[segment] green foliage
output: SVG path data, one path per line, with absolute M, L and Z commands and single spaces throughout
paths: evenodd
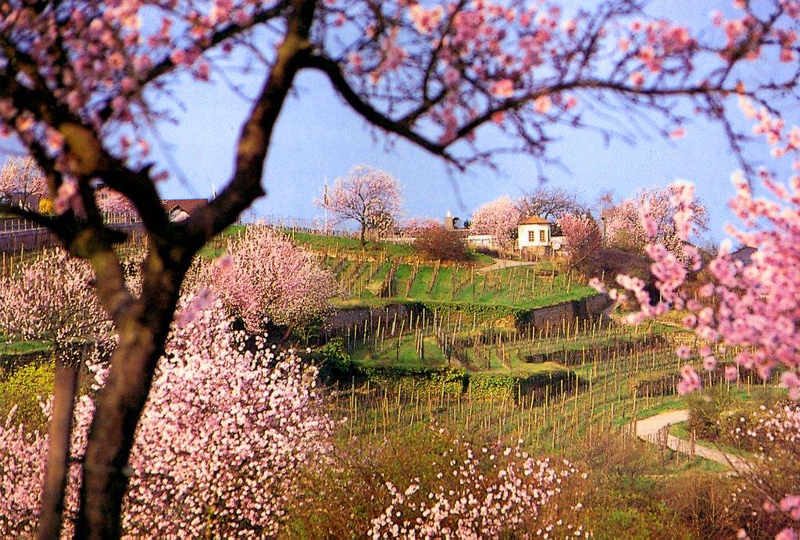
M 5 421 L 6 416 L 14 405 L 18 406 L 15 418 L 15 423 L 22 423 L 29 429 L 42 429 L 45 425 L 46 419 L 39 406 L 39 398 L 45 400 L 51 396 L 54 390 L 54 363 L 44 363 L 37 365 L 31 364 L 20 368 L 14 372 L 5 380 L 0 382 L 0 421 Z
M 320 374 L 326 378 L 335 378 L 345 376 L 353 372 L 353 363 L 345 348 L 345 346 L 341 337 L 336 337 L 327 342 L 326 344 L 314 351 L 311 359 L 321 367 Z
M 718 440 L 721 434 L 720 415 L 734 403 L 734 397 L 728 389 L 718 386 L 704 392 L 691 395 L 688 401 L 690 410 L 688 425 L 688 430 L 695 433 L 698 439 L 713 441 Z
M 377 241 L 367 242 L 363 247 L 358 238 L 322 235 L 305 232 L 294 231 L 288 228 L 282 231 L 291 238 L 294 243 L 308 249 L 319 251 L 342 251 L 364 253 L 383 253 L 390 257 L 397 257 L 410 256 L 414 254 L 414 249 L 409 245 Z

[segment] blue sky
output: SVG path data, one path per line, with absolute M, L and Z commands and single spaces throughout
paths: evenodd
M 297 78 L 296 93 L 289 99 L 280 117 L 267 160 L 264 183 L 269 195 L 255 203 L 254 215 L 312 218 L 322 214 L 313 204 L 324 183 L 346 174 L 354 165 L 367 164 L 392 173 L 403 186 L 406 216 L 442 217 L 448 210 L 465 219 L 481 204 L 505 194 L 514 197 L 537 186 L 536 164 L 527 156 L 505 156 L 499 160 L 501 173 L 478 167 L 461 174 L 448 172 L 442 161 L 399 139 L 388 147 L 385 136 L 372 130 L 335 95 L 326 79 L 315 73 L 304 72 Z M 720 127 L 700 120 L 686 126 L 688 135 L 677 142 L 654 137 L 640 139 L 634 147 L 615 140 L 607 147 L 600 136 L 586 132 L 563 131 L 563 139 L 551 146 L 551 154 L 561 158 L 569 172 L 554 167 L 544 170 L 552 185 L 573 191 L 589 204 L 602 192 L 613 191 L 619 199 L 631 196 L 640 188 L 666 184 L 678 178 L 696 182 L 698 196 L 708 205 L 711 217 L 710 235 L 721 240 L 723 223 L 735 221 L 725 205 L 732 192 L 728 177 L 737 166 Z M 176 175 L 159 186 L 164 198 L 207 197 L 231 175 L 235 141 L 250 104 L 221 83 L 201 84 L 179 80 L 173 92 L 180 106 L 171 106 L 178 123 L 159 125 L 160 138 L 166 142 L 166 148 L 156 149 L 155 158 Z M 709 10 L 719 8 L 735 14 L 731 7 L 710 1 L 673 0 L 653 2 L 651 11 L 696 28 L 707 27 Z M 239 79 L 247 94 L 255 94 L 264 73 Z M 757 143 L 758 157 L 767 157 L 764 143 Z
M 478 206 L 501 195 L 516 196 L 537 186 L 535 162 L 524 156 L 506 156 L 499 160 L 502 171 L 498 173 L 478 166 L 464 174 L 448 172 L 442 161 L 399 139 L 388 148 L 385 136 L 375 133 L 335 95 L 326 79 L 316 73 L 305 72 L 297 80 L 298 93 L 289 100 L 279 118 L 268 157 L 264 182 L 269 195 L 255 203 L 255 215 L 309 218 L 322 215 L 312 202 L 320 193 L 324 182 L 346 174 L 355 165 L 365 164 L 387 170 L 402 183 L 407 216 L 442 217 L 448 209 L 458 216 L 467 217 Z M 620 198 L 627 198 L 643 187 L 664 185 L 678 178 L 696 182 L 698 196 L 709 206 L 711 221 L 710 236 L 720 240 L 724 223 L 735 221 L 725 205 L 732 192 L 728 178 L 737 165 L 720 126 L 700 120 L 688 125 L 686 137 L 675 142 L 655 137 L 640 139 L 634 147 L 615 140 L 607 147 L 600 136 L 586 132 L 564 131 L 564 138 L 551 147 L 552 155 L 560 157 L 569 172 L 554 167 L 545 170 L 551 184 L 576 192 L 585 202 L 592 203 L 600 193 L 611 190 Z M 250 105 L 221 84 L 199 85 L 180 85 L 175 95 L 185 107 L 176 126 L 163 125 L 160 134 L 170 143 L 172 157 L 189 182 L 189 186 L 173 179 L 160 186 L 164 197 L 206 197 L 231 174 L 235 139 Z M 708 11 L 718 7 L 717 3 L 677 0 L 652 4 L 658 13 L 694 27 L 708 26 Z M 258 79 L 242 81 L 254 94 Z M 766 157 L 765 145 L 757 143 L 758 156 Z
M 269 153 L 264 180 L 269 195 L 256 203 L 256 214 L 309 218 L 320 215 L 312 200 L 319 195 L 325 180 L 345 175 L 353 165 L 366 164 L 387 170 L 402 183 L 407 216 L 442 217 L 447 210 L 465 217 L 481 204 L 504 194 L 515 196 L 538 185 L 535 163 L 526 156 L 507 156 L 500 159 L 501 173 L 478 166 L 464 174 L 453 173 L 437 158 L 400 139 L 387 149 L 386 138 L 379 134 L 375 138 L 367 125 L 335 96 L 324 77 L 306 72 L 298 79 L 299 96 L 291 99 L 281 114 Z M 698 185 L 698 194 L 711 209 L 716 230 L 727 217 L 725 203 L 730 193 L 728 178 L 736 163 L 719 126 L 698 122 L 687 127 L 687 136 L 675 142 L 655 137 L 639 140 L 634 147 L 615 140 L 607 148 L 600 136 L 585 132 L 565 132 L 563 139 L 552 146 L 552 154 L 560 157 L 569 171 L 553 168 L 546 169 L 551 184 L 569 189 L 590 203 L 603 191 L 612 190 L 620 197 L 630 196 L 642 187 L 667 184 L 678 177 L 693 180 Z M 190 183 L 191 189 L 174 179 L 162 185 L 162 193 L 168 197 L 205 197 L 231 173 L 233 149 L 241 120 L 247 112 L 247 104 L 220 87 L 195 87 L 180 94 L 188 109 L 178 125 L 162 127 L 161 134 L 172 146 L 171 154 Z

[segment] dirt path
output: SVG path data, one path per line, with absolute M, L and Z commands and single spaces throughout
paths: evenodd
M 536 264 L 534 262 L 524 261 L 511 260 L 499 259 L 494 259 L 494 264 L 478 269 L 477 272 L 481 274 L 490 272 L 496 270 L 513 267 L 520 266 L 532 266 Z
M 689 411 L 684 409 L 662 413 L 636 422 L 635 430 L 638 437 L 654 444 L 658 444 L 659 437 L 663 437 L 666 430 L 667 435 L 666 444 L 671 449 L 686 454 L 692 454 L 691 442 L 668 434 L 669 425 L 687 421 L 689 417 Z M 746 460 L 732 454 L 727 454 L 715 449 L 695 444 L 693 454 L 741 471 L 747 464 Z

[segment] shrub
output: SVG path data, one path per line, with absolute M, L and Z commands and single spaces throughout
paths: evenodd
M 294 355 L 276 355 L 263 345 L 254 353 L 240 348 L 241 336 L 230 330 L 231 323 L 218 302 L 210 309 L 200 309 L 197 302 L 179 311 L 180 323 L 173 327 L 164 357 L 160 360 L 148 401 L 139 424 L 129 464 L 130 484 L 123 503 L 124 536 L 189 537 L 276 536 L 287 506 L 298 494 L 297 474 L 311 459 L 318 465 L 329 448 L 328 437 L 334 425 L 320 409 L 321 399 L 315 387 L 316 370 Z M 15 425 L 13 413 L 0 427 L 0 537 L 29 536 L 36 526 L 47 436 Z M 71 468 L 66 499 L 67 512 L 73 512 L 77 503 L 79 468 L 94 407 L 91 395 L 82 395 L 76 404 L 72 446 L 75 463 Z M 106 376 L 105 365 L 93 365 L 100 384 Z M 66 536 L 70 536 L 71 521 L 65 520 Z
M 498 444 L 482 444 L 476 440 L 457 438 L 444 430 L 431 426 L 398 432 L 379 442 L 347 440 L 335 449 L 337 468 L 311 470 L 309 478 L 302 478 L 313 488 L 304 505 L 292 508 L 288 522 L 291 537 L 451 538 L 510 538 L 534 536 L 532 532 L 539 530 L 538 536 L 549 530 L 547 537 L 583 537 L 583 530 L 576 520 L 583 475 L 568 461 L 544 458 L 536 459 L 517 447 L 505 447 Z
M 447 229 L 440 225 L 436 224 L 432 224 L 421 231 L 415 242 L 415 247 L 428 258 L 433 259 L 460 261 L 464 261 L 468 259 L 468 253 L 464 242 L 460 234 L 456 231 Z
M 44 428 L 46 419 L 40 408 L 39 399 L 46 400 L 54 393 L 54 366 L 51 362 L 38 365 L 31 364 L 20 368 L 12 373 L 7 380 L 0 382 L 0 420 L 4 420 L 13 406 L 17 406 L 15 417 L 17 421 L 21 423 L 29 430 Z

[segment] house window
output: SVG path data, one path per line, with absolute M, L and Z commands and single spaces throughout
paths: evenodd
M 529 230 L 528 233 L 528 242 L 531 243 L 535 242 L 535 231 L 531 230 Z
M 546 243 L 546 231 L 544 230 L 540 230 L 539 233 L 539 239 L 541 243 Z

